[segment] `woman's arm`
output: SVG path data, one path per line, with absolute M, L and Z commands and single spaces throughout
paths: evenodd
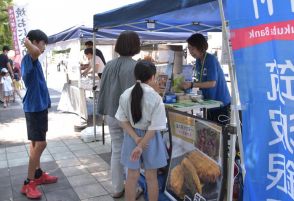
M 143 148 L 147 146 L 148 146 L 148 144 L 149 140 L 153 138 L 155 134 L 155 131 L 153 130 L 148 130 L 141 141 L 140 141 L 134 149 L 131 154 L 130 160 L 135 161 L 140 159 L 138 158 L 140 158 L 143 151 Z
M 120 121 L 120 125 L 126 132 L 126 133 L 132 137 L 136 143 L 138 146 L 138 144 L 141 140 L 142 138 L 137 135 L 135 131 L 131 125 L 129 121 Z
M 155 135 L 155 131 L 153 130 L 148 130 L 145 134 L 141 141 L 142 142 L 139 142 L 138 146 L 142 148 L 145 148 L 148 144 L 151 138 L 152 139 Z
M 92 65 L 87 65 L 89 66 L 85 69 L 84 70 L 81 74 L 84 76 L 85 76 L 90 72 L 91 72 L 92 67 L 90 66 Z
M 193 83 L 193 87 L 198 88 L 211 88 L 215 87 L 216 83 L 216 81 L 207 81 L 205 82 Z
M 121 127 L 133 138 L 137 145 L 141 147 L 143 149 L 148 146 L 148 144 L 149 140 L 153 138 L 155 134 L 155 131 L 153 130 L 148 130 L 143 138 L 139 137 L 136 133 L 132 126 L 131 125 L 128 121 L 123 121 L 125 122 L 120 122 Z
M 80 64 L 80 70 L 84 70 L 88 68 L 89 66 L 89 64 Z
M 189 82 L 183 82 L 181 86 L 182 86 L 183 89 L 188 89 L 193 87 L 196 88 L 203 88 L 201 89 L 207 88 L 211 88 L 215 87 L 216 83 L 216 81 L 208 81 L 204 82 L 195 82 L 197 83 Z

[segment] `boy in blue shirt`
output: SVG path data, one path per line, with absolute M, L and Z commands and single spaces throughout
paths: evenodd
M 204 99 L 207 99 L 220 101 L 224 104 L 220 108 L 210 109 L 207 112 L 207 119 L 215 122 L 223 124 L 224 122 L 219 121 L 219 116 L 222 115 L 229 116 L 230 107 L 231 99 L 225 78 L 223 71 L 216 57 L 213 55 L 206 52 L 208 48 L 208 44 L 205 38 L 202 34 L 197 33 L 192 35 L 187 39 L 189 52 L 196 60 L 196 74 L 197 82 L 187 82 L 183 84 L 183 88 L 200 88 L 202 92 Z
M 24 82 L 27 90 L 24 98 L 23 99 L 23 109 L 25 113 L 27 128 L 28 139 L 31 140 L 30 149 L 30 153 L 28 171 L 28 176 L 23 185 L 21 192 L 31 199 L 36 199 L 42 196 L 41 192 L 38 189 L 36 185 L 53 183 L 57 182 L 58 177 L 51 176 L 47 173 L 42 171 L 40 164 L 40 159 L 43 152 L 46 147 L 46 133 L 48 129 L 48 110 L 51 106 L 51 103 L 48 90 L 44 76 L 41 64 L 37 58 L 43 53 L 48 42 L 48 38 L 46 34 L 40 30 L 31 30 L 28 34 L 24 42 L 24 44 L 28 52 L 23 58 L 21 64 L 21 68 Z

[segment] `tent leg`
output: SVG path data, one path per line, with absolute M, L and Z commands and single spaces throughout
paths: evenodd
M 231 81 L 232 85 L 231 84 L 232 91 L 231 89 L 232 97 L 231 110 L 230 125 L 231 129 L 230 134 L 231 134 L 229 144 L 230 145 L 229 150 L 229 155 L 227 184 L 227 191 L 226 200 L 228 201 L 232 201 L 233 196 L 234 174 L 234 169 L 235 157 L 236 153 L 235 149 L 237 137 L 238 134 L 238 140 L 241 156 L 241 166 L 244 167 L 243 148 L 242 139 L 241 129 L 240 125 L 239 112 L 237 108 L 237 100 L 239 100 L 238 85 L 237 87 L 235 68 L 234 70 L 233 63 L 233 59 L 232 52 L 230 48 L 228 37 L 227 27 L 225 19 L 223 5 L 222 0 L 218 0 L 220 12 L 222 23 L 223 39 L 225 42 L 225 47 L 228 53 L 229 57 L 229 68 Z M 244 168 L 243 168 L 242 172 L 244 180 L 245 170 Z
M 94 132 L 94 136 L 95 142 L 97 138 L 96 137 L 96 94 L 95 77 L 95 73 L 96 75 L 95 68 L 96 70 L 95 66 L 96 60 L 95 62 L 96 58 L 96 29 L 94 29 L 93 32 L 93 67 L 92 65 L 93 71 L 93 90 L 92 88 L 93 92 L 93 124 Z
M 46 60 L 45 58 L 46 62 L 46 70 L 45 68 L 46 74 L 46 84 L 48 81 L 48 66 L 47 53 L 46 56 Z
M 102 140 L 104 146 L 105 144 L 105 132 L 104 128 L 105 124 L 105 117 L 103 114 L 102 119 Z

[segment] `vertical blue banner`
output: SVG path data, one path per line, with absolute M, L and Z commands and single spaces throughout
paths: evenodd
M 244 201 L 282 201 L 294 200 L 294 0 L 249 0 L 243 1 L 227 0 L 226 14 L 226 18 L 229 22 L 232 46 L 236 68 L 239 91 L 242 105 L 245 109 L 242 111 L 243 121 L 243 135 L 244 155 L 246 172 L 244 192 Z

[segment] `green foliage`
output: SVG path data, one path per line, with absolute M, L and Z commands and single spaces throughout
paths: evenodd
M 184 77 L 181 75 L 177 75 L 174 77 L 173 84 L 173 90 L 175 93 L 179 93 L 183 92 L 183 90 L 181 86 L 184 81 Z
M 13 43 L 12 38 L 12 33 L 9 26 L 9 22 L 7 9 L 10 4 L 11 6 L 12 0 L 0 0 L 0 37 L 0 51 L 2 51 L 2 47 L 5 45 L 9 45 L 12 48 Z
M 68 54 L 70 52 L 71 48 L 67 48 L 69 49 L 61 50 L 53 50 L 53 55 L 58 54 Z

